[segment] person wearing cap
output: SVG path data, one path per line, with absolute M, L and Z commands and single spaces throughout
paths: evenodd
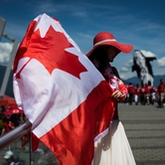
M 111 96 L 114 103 L 114 109 L 115 109 L 113 118 L 110 124 L 108 129 L 104 132 L 105 133 L 99 136 L 102 138 L 98 138 L 95 140 L 95 144 L 94 165 L 134 165 L 136 164 L 127 138 L 123 127 L 122 124 L 119 119 L 117 105 L 119 101 L 124 101 L 128 93 L 127 88 L 124 84 L 120 79 L 118 72 L 116 68 L 111 66 L 111 64 L 116 56 L 121 52 L 125 53 L 129 53 L 133 50 L 133 46 L 128 44 L 125 44 L 118 42 L 112 34 L 108 32 L 99 32 L 94 38 L 93 43 L 93 47 L 86 55 L 90 60 L 103 76 L 105 79 L 109 84 L 109 88 L 108 90 L 112 91 Z
M 14 156 L 12 155 L 14 155 L 12 151 L 7 151 L 4 156 L 5 161 L 6 159 L 7 165 L 16 165 L 16 163 L 14 161 Z

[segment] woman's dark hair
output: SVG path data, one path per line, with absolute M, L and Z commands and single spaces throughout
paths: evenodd
M 96 59 L 100 62 L 98 70 L 99 70 L 101 73 L 106 65 L 107 59 L 107 53 L 109 45 L 103 45 L 98 47 L 92 52 L 92 53 L 89 57 L 89 58 L 92 62 L 95 58 Z

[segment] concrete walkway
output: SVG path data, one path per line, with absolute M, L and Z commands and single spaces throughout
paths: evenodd
M 120 119 L 123 124 L 129 141 L 136 161 L 137 165 L 165 165 L 165 108 L 159 108 L 155 107 L 158 105 L 133 105 L 127 105 L 123 103 L 119 103 L 119 115 Z

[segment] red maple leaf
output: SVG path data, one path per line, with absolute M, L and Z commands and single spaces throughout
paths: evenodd
M 63 33 L 55 31 L 52 27 L 51 25 L 44 38 L 40 38 L 40 31 L 38 30 L 32 33 L 30 36 L 30 40 L 28 40 L 28 45 L 26 50 L 25 52 L 25 48 L 21 48 L 23 49 L 21 56 L 20 57 L 21 49 L 18 54 L 19 54 L 18 58 L 20 59 L 21 58 L 28 57 L 30 58 L 29 62 L 31 59 L 35 59 L 42 63 L 48 71 L 51 74 L 53 70 L 57 68 L 73 75 L 78 78 L 80 78 L 80 73 L 88 70 L 80 63 L 80 62 L 75 54 L 70 53 L 65 50 L 67 48 L 71 48 L 74 46 L 70 43 L 69 43 L 66 37 Z M 28 37 L 29 35 L 26 35 L 25 38 Z

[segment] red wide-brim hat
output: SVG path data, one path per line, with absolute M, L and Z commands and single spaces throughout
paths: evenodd
M 88 52 L 86 56 L 88 56 L 89 57 L 92 53 L 98 46 L 105 45 L 110 45 L 115 47 L 120 50 L 120 52 L 126 53 L 130 53 L 133 49 L 133 46 L 129 44 L 126 44 L 118 42 L 116 40 L 112 34 L 108 32 L 102 32 L 98 33 L 94 38 L 93 43 L 93 48 Z

